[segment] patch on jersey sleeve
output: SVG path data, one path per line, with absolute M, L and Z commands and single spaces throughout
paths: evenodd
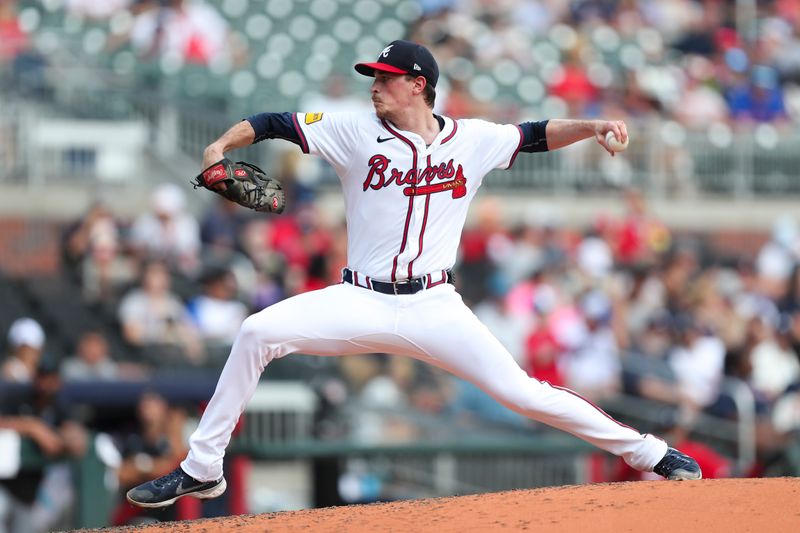
M 320 121 L 323 117 L 323 113 L 307 113 L 306 112 L 304 121 L 306 125 L 310 125 L 311 124 Z

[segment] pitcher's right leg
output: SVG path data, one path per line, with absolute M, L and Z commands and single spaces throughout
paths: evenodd
M 381 351 L 386 332 L 394 327 L 395 309 L 384 295 L 344 284 L 299 295 L 280 302 L 249 317 L 244 321 L 221 374 L 214 393 L 195 431 L 189 439 L 190 451 L 180 467 L 168 475 L 141 485 L 128 492 L 128 500 L 135 505 L 157 507 L 169 505 L 183 495 L 208 498 L 220 495 L 225 489 L 222 474 L 223 457 L 238 419 L 256 390 L 261 374 L 271 360 L 296 352 L 319 355 L 343 355 Z
M 541 382 L 528 376 L 505 348 L 463 303 L 459 295 L 450 286 L 431 290 L 441 293 L 435 298 L 431 295 L 421 295 L 416 304 L 409 307 L 410 313 L 401 319 L 401 333 L 416 347 L 418 357 L 446 370 L 473 383 L 504 405 L 518 413 L 574 435 L 598 447 L 621 457 L 630 465 L 638 470 L 651 471 L 667 452 L 667 443 L 651 435 L 645 435 L 615 420 L 600 409 L 573 391 Z
M 277 303 L 245 320 L 220 377 L 214 394 L 196 430 L 190 438 L 190 451 L 182 466 L 187 473 L 198 480 L 212 480 L 221 477 L 224 452 L 239 417 L 254 393 L 261 374 L 271 360 L 296 352 L 319 355 L 344 355 L 376 351 L 370 336 L 390 329 L 394 319 L 394 309 L 386 304 L 385 298 L 376 298 L 382 295 L 346 284 L 341 284 L 302 294 Z

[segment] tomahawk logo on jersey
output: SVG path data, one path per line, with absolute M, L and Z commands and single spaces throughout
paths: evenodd
M 428 147 L 418 134 L 400 130 L 372 113 L 327 113 L 319 120 L 309 123 L 307 115 L 299 114 L 295 119 L 304 152 L 321 156 L 333 166 L 341 181 L 344 192 L 350 239 L 348 243 L 348 266 L 375 279 L 396 281 L 452 267 L 455 263 L 458 245 L 470 202 L 487 173 L 496 168 L 511 167 L 522 142 L 521 129 L 513 125 L 500 125 L 480 120 L 455 120 L 440 116 L 441 132 Z

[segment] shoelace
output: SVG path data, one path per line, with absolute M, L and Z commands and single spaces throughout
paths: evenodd
M 176 469 L 168 474 L 157 479 L 152 483 L 159 487 L 163 487 L 170 484 L 178 479 L 182 476 L 182 472 L 180 469 Z

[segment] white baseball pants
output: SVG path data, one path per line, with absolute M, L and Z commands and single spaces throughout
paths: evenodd
M 649 472 L 666 453 L 667 443 L 621 424 L 573 392 L 529 377 L 502 345 L 466 306 L 452 285 L 444 284 L 410 295 L 387 295 L 344 283 L 289 298 L 248 317 L 244 322 L 221 374 L 213 396 L 196 430 L 190 438 L 190 451 L 181 465 L 186 473 L 202 482 L 221 478 L 224 453 L 238 419 L 255 391 L 261 374 L 271 360 L 296 352 L 317 355 L 350 355 L 376 352 L 410 356 L 434 365 L 475 384 L 502 404 L 518 413 L 572 434 L 600 448 L 623 458 L 633 468 Z

